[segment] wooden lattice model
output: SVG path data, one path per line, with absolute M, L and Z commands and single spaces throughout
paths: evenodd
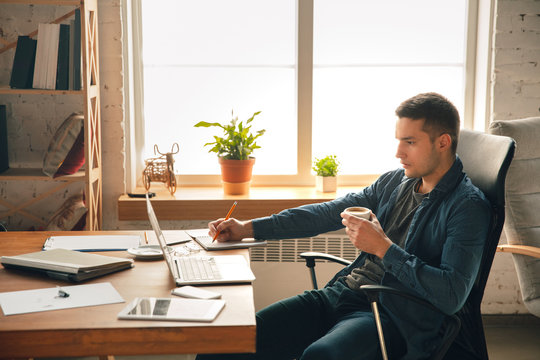
M 144 161 L 146 166 L 143 172 L 143 183 L 146 190 L 149 190 L 152 181 L 157 182 L 163 182 L 166 186 L 171 194 L 172 196 L 176 190 L 176 180 L 174 172 L 174 162 L 173 155 L 177 154 L 179 150 L 179 145 L 175 142 L 171 148 L 171 152 L 165 153 L 160 152 L 157 145 L 154 145 L 154 154 L 159 154 L 159 157 L 147 159 Z

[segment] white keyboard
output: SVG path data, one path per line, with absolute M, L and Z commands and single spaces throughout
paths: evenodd
M 176 260 L 177 260 L 181 276 L 185 280 L 189 281 L 198 280 L 218 280 L 222 278 L 222 277 L 213 257 L 196 257 L 184 256 L 182 257 L 177 257 Z

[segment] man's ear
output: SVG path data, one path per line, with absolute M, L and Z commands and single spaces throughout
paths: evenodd
M 450 149 L 452 144 L 452 140 L 450 135 L 446 133 L 445 133 L 441 135 L 438 140 L 438 148 L 442 151 L 448 150 Z

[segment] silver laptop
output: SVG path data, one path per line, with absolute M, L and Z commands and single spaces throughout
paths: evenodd
M 174 248 L 168 246 L 164 236 L 161 230 L 156 216 L 148 196 L 146 196 L 147 210 L 150 222 L 154 231 L 170 272 L 177 285 L 211 284 L 232 283 L 250 283 L 256 279 L 244 256 L 240 255 L 219 255 L 209 256 L 203 255 L 177 256 L 174 251 Z

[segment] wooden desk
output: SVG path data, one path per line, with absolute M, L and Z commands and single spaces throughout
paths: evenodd
M 150 261 L 135 260 L 134 268 L 91 280 L 84 283 L 111 282 L 127 303 L 121 303 L 7 316 L 0 314 L 0 358 L 114 355 L 130 355 L 233 352 L 255 352 L 255 321 L 252 285 L 209 286 L 208 289 L 222 293 L 226 306 L 213 323 L 154 321 L 118 320 L 117 313 L 134 298 L 139 296 L 171 297 L 170 290 L 175 287 L 163 260 Z M 58 232 L 1 232 L 0 237 L 0 255 L 15 255 L 40 250 L 46 238 L 51 235 L 73 235 L 82 233 Z M 0 268 L 0 292 L 45 288 L 72 284 L 27 272 Z M 126 252 L 103 252 L 100 254 L 122 257 L 133 257 Z M 248 256 L 247 250 L 236 250 L 232 252 Z M 99 232 L 130 234 L 143 232 Z M 98 232 L 86 232 L 93 235 Z

